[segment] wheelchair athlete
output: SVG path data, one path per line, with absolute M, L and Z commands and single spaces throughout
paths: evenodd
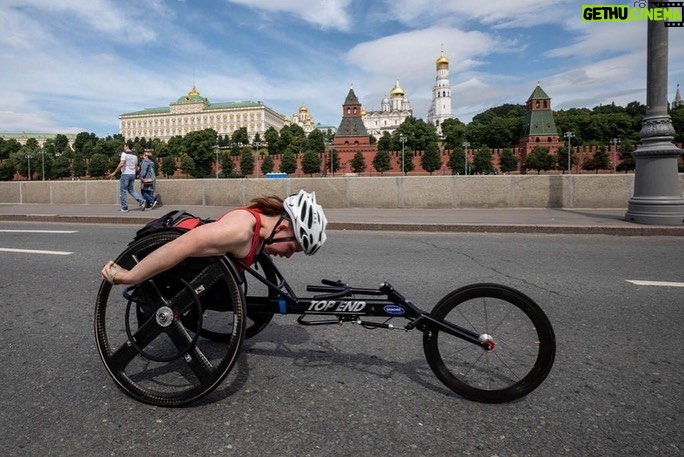
M 327 220 L 321 206 L 316 203 L 315 193 L 301 190 L 296 194 L 288 197 L 284 200 L 276 196 L 267 196 L 253 199 L 249 206 L 232 210 L 214 222 L 198 226 L 152 252 L 130 270 L 123 268 L 111 261 L 107 262 L 101 272 L 102 278 L 112 284 L 139 284 L 173 267 L 188 257 L 208 257 L 229 254 L 249 265 L 253 264 L 262 249 L 266 254 L 289 258 L 293 253 L 302 251 L 307 255 L 314 255 L 326 241 L 325 231 Z

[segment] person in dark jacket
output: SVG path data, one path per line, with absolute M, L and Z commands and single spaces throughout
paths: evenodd
M 146 203 L 148 208 L 152 209 L 156 206 L 157 202 L 155 197 L 156 175 L 154 163 L 151 159 L 149 152 L 144 152 L 140 167 L 140 171 L 139 175 L 141 182 L 141 194 Z

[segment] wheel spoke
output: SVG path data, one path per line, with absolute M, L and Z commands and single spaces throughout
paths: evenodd
M 123 371 L 128 365 L 139 353 L 138 349 L 129 341 L 127 341 L 113 353 L 109 359 L 113 369 Z M 138 330 L 133 336 L 138 347 L 143 349 L 161 334 L 161 330 L 153 319 L 148 319 Z
M 192 344 L 192 339 L 187 330 L 180 321 L 175 321 L 169 328 L 167 333 L 179 352 L 185 352 L 184 359 L 197 377 L 202 385 L 208 385 L 211 378 L 214 375 L 215 369 L 209 360 L 205 356 L 196 344 Z M 188 349 L 191 343 L 192 347 Z
M 208 291 L 219 279 L 222 273 L 217 263 L 212 262 L 191 280 L 185 287 L 169 300 L 169 307 L 177 314 L 182 315 L 195 306 L 195 294 L 200 297 Z

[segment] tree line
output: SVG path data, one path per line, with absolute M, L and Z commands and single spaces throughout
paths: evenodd
M 135 138 L 126 140 L 120 134 L 99 138 L 94 133 L 82 132 L 77 135 L 71 148 L 66 135 L 59 134 L 39 147 L 37 139 L 29 138 L 24 146 L 14 139 L 6 140 L 0 138 L 0 180 L 12 180 L 15 173 L 28 177 L 30 167 L 31 179 L 77 178 L 88 175 L 94 178 L 102 177 L 116 167 L 125 141 L 138 153 L 147 150 L 153 150 L 163 176 L 172 176 L 178 167 L 187 175 L 198 178 L 209 177 L 218 156 L 221 177 L 238 177 L 254 174 L 259 156 L 257 173 L 265 174 L 274 171 L 273 155 L 281 155 L 280 172 L 291 174 L 297 171 L 297 157 L 301 155 L 302 172 L 310 175 L 332 172 L 340 168 L 339 156 L 332 146 L 333 134 L 316 129 L 307 135 L 300 126 L 293 124 L 278 130 L 270 126 L 261 139 L 259 133 L 251 140 L 244 126 L 229 135 L 218 135 L 214 129 L 191 132 L 183 136 L 175 136 L 164 142 L 158 139 Z M 354 173 L 363 173 L 370 166 L 381 174 L 391 169 L 393 155 L 399 168 L 406 172 L 414 171 L 413 156 L 420 155 L 420 167 L 431 175 L 441 167 L 440 148 L 449 151 L 447 166 L 452 174 L 468 173 L 485 174 L 514 171 L 519 168 L 518 159 L 513 152 L 521 137 L 525 112 L 524 105 L 504 104 L 487 110 L 475 116 L 467 125 L 455 118 L 443 122 L 441 139 L 432 125 L 413 117 L 407 118 L 393 134 L 385 133 L 377 142 L 377 152 L 371 164 L 366 164 L 363 154 L 356 153 L 349 164 Z M 623 107 L 614 104 L 554 111 L 554 117 L 560 138 L 566 132 L 573 132 L 572 146 L 595 146 L 596 153 L 579 164 L 576 156 L 570 156 L 570 162 L 587 170 L 609 169 L 607 146 L 619 142 L 621 169 L 633 169 L 634 162 L 631 155 L 638 143 L 640 126 L 646 111 L 645 105 L 635 101 Z M 538 146 L 528 155 L 521 168 L 533 170 L 567 169 L 568 152 L 565 147 L 556 152 Z M 676 134 L 673 142 L 684 143 L 684 105 L 669 111 Z M 502 148 L 498 170 L 493 166 L 492 148 Z M 472 160 L 466 161 L 465 145 L 473 151 Z M 240 156 L 239 169 L 233 169 L 235 156 Z M 332 157 L 324 157 L 326 149 L 332 149 Z M 370 136 L 371 142 L 376 143 L 375 137 Z

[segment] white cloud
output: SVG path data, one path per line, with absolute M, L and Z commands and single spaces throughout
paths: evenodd
M 243 5 L 262 12 L 290 14 L 305 21 L 316 25 L 322 29 L 336 29 L 345 31 L 350 29 L 351 21 L 346 9 L 350 4 L 352 0 L 289 0 L 285 1 L 281 0 L 226 0 L 231 3 Z
M 571 8 L 572 0 L 477 0 L 445 0 L 438 2 L 427 0 L 385 0 L 387 10 L 403 23 L 410 24 L 418 17 L 431 18 L 442 22 L 449 21 L 453 23 L 465 23 L 475 21 L 485 25 L 505 28 L 529 26 L 542 24 L 557 23 L 575 10 Z

